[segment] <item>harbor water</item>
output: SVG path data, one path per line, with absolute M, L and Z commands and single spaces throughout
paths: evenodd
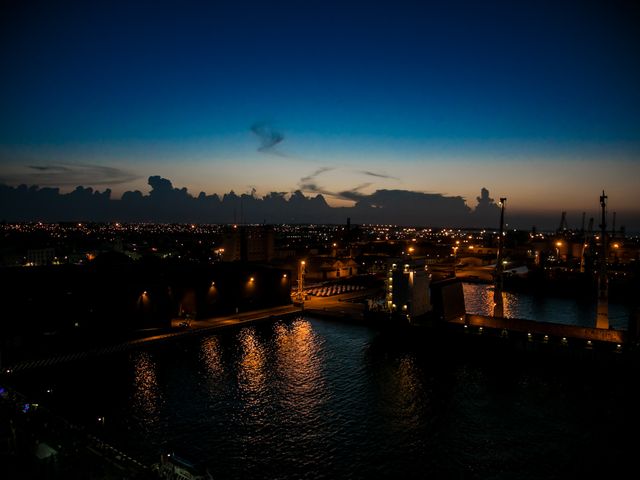
M 427 478 L 578 478 L 597 471 L 614 477 L 631 457 L 634 436 L 640 423 L 635 414 L 640 395 L 634 381 L 621 372 L 584 363 L 563 367 L 522 357 L 504 358 L 487 350 L 470 351 L 432 339 L 426 334 L 392 335 L 365 325 L 303 317 L 242 327 L 215 334 L 189 336 L 83 362 L 17 374 L 12 380 L 18 390 L 147 464 L 155 462 L 161 453 L 172 451 L 207 466 L 216 479 Z
M 518 292 L 519 293 L 503 292 L 504 316 L 506 317 L 589 327 L 595 327 L 596 309 L 596 299 L 583 299 L 555 297 Z M 494 296 L 494 288 L 492 284 L 478 283 L 463 283 L 463 287 L 466 311 L 471 314 L 492 316 L 493 312 Z M 609 302 L 609 320 L 611 328 L 621 330 L 627 330 L 629 319 L 632 313 L 631 308 L 624 304 Z

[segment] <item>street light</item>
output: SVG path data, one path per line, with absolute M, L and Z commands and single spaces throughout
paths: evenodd
M 300 302 L 303 308 L 304 308 L 304 290 L 303 281 L 305 270 L 306 263 L 303 259 L 299 264 L 298 275 L 298 293 L 297 295 Z
M 562 245 L 563 245 L 561 241 L 557 241 L 555 244 L 556 248 L 556 253 L 557 261 L 561 260 L 560 259 L 560 255 L 559 250 Z

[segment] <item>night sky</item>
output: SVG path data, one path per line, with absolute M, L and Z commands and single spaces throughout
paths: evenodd
M 71 190 L 78 185 L 112 189 L 115 198 L 128 189 L 148 192 L 147 177 L 158 174 L 193 193 L 291 192 L 301 188 L 308 196 L 323 192 L 330 205 L 351 205 L 350 197 L 332 192 L 371 193 L 379 189 L 399 189 L 463 196 L 472 208 L 482 186 L 495 197 L 508 197 L 512 212 L 546 212 L 558 220 L 562 211 L 596 211 L 602 188 L 609 194 L 610 209 L 638 218 L 640 198 L 640 9 L 632 2 L 359 2 L 74 2 L 37 2 L 3 1 L 0 16 L 0 182 L 13 186 L 23 183 Z

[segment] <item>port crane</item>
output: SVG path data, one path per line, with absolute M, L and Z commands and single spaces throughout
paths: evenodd
M 566 211 L 562 211 L 560 224 L 557 232 L 559 233 L 563 233 L 567 231 L 568 227 L 566 216 L 567 212 Z

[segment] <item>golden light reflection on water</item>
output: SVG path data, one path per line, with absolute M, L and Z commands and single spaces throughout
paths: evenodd
M 503 298 L 504 316 L 510 318 L 517 318 L 516 308 L 518 307 L 517 298 L 513 293 L 503 292 Z
M 470 313 L 489 316 L 493 316 L 495 303 L 494 300 L 494 289 L 492 285 L 484 285 L 481 287 L 477 285 L 470 286 L 464 285 L 466 310 Z M 503 306 L 503 317 L 516 318 L 517 314 L 517 296 L 507 292 L 502 292 Z
M 260 395 L 264 392 L 266 385 L 265 356 L 265 350 L 259 341 L 254 328 L 245 328 L 239 332 L 239 339 L 241 351 L 241 356 L 238 367 L 238 384 L 240 389 L 247 397 L 248 404 L 257 404 L 260 400 Z
M 416 365 L 415 360 L 412 356 L 406 355 L 399 359 L 396 368 L 393 369 L 390 376 L 389 382 L 384 384 L 388 390 L 385 396 L 387 400 L 387 407 L 394 415 L 394 425 L 399 428 L 404 429 L 414 428 L 419 426 L 420 419 L 419 416 L 423 414 L 422 411 L 429 402 L 429 393 L 424 391 L 424 386 L 421 380 L 422 372 L 420 368 Z
M 512 294 L 506 292 L 502 292 L 503 312 L 503 316 L 507 318 L 514 318 L 515 316 L 517 304 L 517 298 Z M 494 291 L 493 287 L 487 287 L 483 292 L 483 297 L 487 305 L 488 312 L 486 315 L 491 315 L 492 317 L 495 303 L 494 300 Z
M 296 412 L 300 415 L 310 415 L 312 411 L 326 396 L 320 393 L 325 388 L 320 358 L 320 345 L 318 339 L 313 330 L 311 323 L 307 320 L 299 319 L 288 325 L 280 324 L 276 325 L 275 330 L 276 359 L 278 368 L 278 372 L 287 391 L 284 402 L 290 404 L 291 412 Z
M 201 345 L 200 357 L 203 364 L 204 364 L 207 378 L 211 380 L 216 380 L 224 374 L 224 368 L 222 358 L 222 351 L 219 338 L 218 337 L 213 336 L 205 339 L 204 340 Z
M 158 384 L 157 375 L 157 367 L 150 354 L 146 352 L 137 352 L 133 360 L 134 364 L 134 380 L 133 403 L 134 408 L 137 414 L 142 417 L 145 421 L 150 422 L 157 420 L 162 400 Z

